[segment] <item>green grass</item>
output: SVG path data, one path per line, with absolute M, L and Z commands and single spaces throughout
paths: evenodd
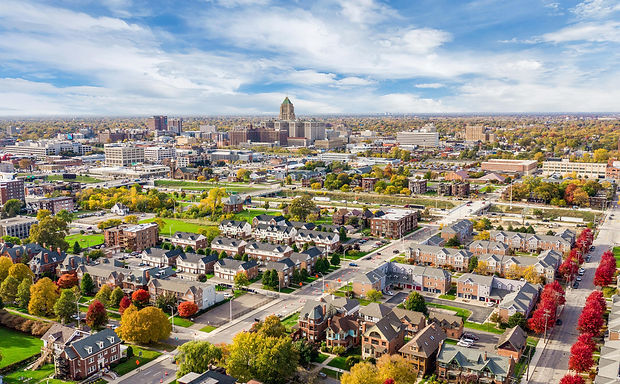
M 235 220 L 251 222 L 253 218 L 259 215 L 265 214 L 274 215 L 280 215 L 281 213 L 280 211 L 272 210 L 267 210 L 260 208 L 250 208 L 234 215 Z
M 442 294 L 444 295 L 440 295 L 439 298 L 442 299 L 451 300 L 455 300 L 456 298 L 456 296 L 455 295 L 447 294 Z
M 243 183 L 220 183 L 198 182 L 178 180 L 155 180 L 155 186 L 175 188 L 181 188 L 185 190 L 195 190 L 200 191 L 209 190 L 217 187 L 221 188 L 225 188 L 227 192 L 233 192 L 244 193 L 259 190 L 264 188 L 251 187 L 247 184 Z
M 340 373 L 331 369 L 326 368 L 322 368 L 320 372 L 321 372 L 332 378 L 337 379 L 339 379 L 341 375 Z
M 490 323 L 488 323 L 480 324 L 467 321 L 466 321 L 464 325 L 465 328 L 468 328 L 483 331 L 489 332 L 497 334 L 503 334 L 504 330 L 497 328 L 494 324 Z
M 426 303 L 427 307 L 437 308 L 442 309 L 450 310 L 455 312 L 457 316 L 461 317 L 465 321 L 468 319 L 472 312 L 466 309 L 455 307 L 442 304 L 432 303 Z
M 288 316 L 281 320 L 281 322 L 286 328 L 287 332 L 291 332 L 292 331 L 292 327 L 297 324 L 299 316 L 299 311 Z
M 121 376 L 135 369 L 139 366 L 142 366 L 160 356 L 163 353 L 146 349 L 140 347 L 135 345 L 131 345 L 134 355 L 133 357 L 129 358 L 124 362 L 119 364 L 111 369 L 120 376 Z M 138 356 L 140 352 L 142 352 L 142 356 Z M 138 360 L 140 364 L 135 364 Z
M 616 260 L 616 264 L 617 268 L 620 268 L 620 247 L 614 247 L 613 250 L 613 254 Z
M 316 358 L 315 357 L 312 361 L 321 364 L 319 363 L 323 363 L 329 356 L 325 354 L 319 352 L 319 353 Z
M 77 240 L 81 248 L 85 248 L 105 243 L 104 242 L 104 234 L 76 234 L 65 237 L 65 241 L 67 241 L 71 247 Z
M 348 260 L 352 259 L 353 260 L 357 260 L 362 257 L 366 256 L 369 253 L 355 250 L 350 250 L 352 251 L 348 251 L 346 255 L 346 259 Z
M 93 296 L 81 296 L 79 300 L 80 303 L 85 303 L 93 299 L 95 297 Z
M 345 360 L 346 362 L 346 357 L 341 356 L 337 356 L 333 358 L 327 365 L 332 367 L 337 368 L 344 370 L 347 370 Z
M 199 330 L 206 333 L 209 333 L 218 328 L 210 325 L 208 325 L 204 327 Z
M 45 178 L 49 181 L 67 181 L 71 182 L 72 181 L 76 182 L 89 183 L 98 183 L 104 181 L 90 176 L 76 175 L 76 179 L 69 179 L 63 178 L 63 174 L 55 174 L 53 175 L 49 175 Z
M 445 345 L 446 344 L 456 345 L 458 342 L 457 340 L 446 338 L 444 341 Z
M 178 231 L 185 232 L 198 233 L 199 228 L 206 228 L 208 225 L 202 225 L 185 221 L 178 219 L 163 218 L 162 220 L 166 223 L 160 230 L 160 234 L 167 235 L 173 234 Z M 144 223 L 153 222 L 154 218 L 140 221 L 140 223 Z
M 47 378 L 53 376 L 54 372 L 54 364 L 46 364 L 41 367 L 35 371 L 28 370 L 28 371 L 21 369 L 10 373 L 6 375 L 3 379 L 5 384 L 38 383 Z M 54 384 L 63 383 L 73 383 L 71 382 L 54 379 L 50 379 L 49 382 Z M 42 382 L 47 384 L 47 380 Z
M 2 340 L 2 360 L 0 360 L 0 369 L 14 363 L 28 358 L 40 352 L 43 342 L 41 339 L 6 328 L 0 326 L 0 340 Z
M 603 287 L 602 290 L 604 297 L 609 298 L 610 298 L 617 293 L 617 291 L 616 287 L 612 286 L 607 286 L 609 287 Z
M 174 325 L 182 327 L 187 328 L 193 325 L 195 323 L 187 319 L 181 317 L 175 316 L 173 321 Z

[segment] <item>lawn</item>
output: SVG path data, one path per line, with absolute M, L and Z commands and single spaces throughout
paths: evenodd
M 329 356 L 325 354 L 319 352 L 319 353 L 316 358 L 315 357 L 312 361 L 321 364 L 319 363 L 323 363 Z
M 162 354 L 159 352 L 145 349 L 135 345 L 131 345 L 134 355 L 133 357 L 129 358 L 124 362 L 119 364 L 111 369 L 120 376 L 121 376 L 135 369 L 140 365 L 142 366 L 160 356 Z M 140 357 L 140 352 L 143 354 Z M 137 361 L 140 364 L 136 364 Z
M 76 234 L 65 237 L 65 241 L 67 241 L 71 247 L 77 240 L 81 248 L 85 248 L 105 243 L 104 242 L 104 234 Z
M 369 253 L 355 250 L 351 250 L 346 252 L 346 259 L 349 260 L 357 260 L 362 257 L 366 256 Z
M 454 285 L 447 293 L 439 296 L 440 299 L 453 300 L 457 299 L 456 298 L 456 288 Z
M 0 360 L 0 369 L 14 363 L 28 358 L 38 353 L 40 353 L 43 342 L 41 339 L 16 331 L 4 327 L 0 327 L 0 340 L 2 340 L 2 360 Z
M 208 225 L 202 225 L 181 220 L 177 219 L 164 218 L 162 219 L 165 223 L 164 227 L 160 230 L 160 234 L 167 235 L 173 234 L 178 231 L 184 232 L 197 233 L 200 228 L 206 228 Z M 140 223 L 144 223 L 153 222 L 154 218 L 140 221 Z
M 48 181 L 66 181 L 70 182 L 75 181 L 73 182 L 92 183 L 98 183 L 103 181 L 103 180 L 88 176 L 78 175 L 76 175 L 76 178 L 72 179 L 63 178 L 63 174 L 55 174 L 53 175 L 48 175 L 47 178 Z
M 225 188 L 227 192 L 233 192 L 244 193 L 259 190 L 264 188 L 252 187 L 244 183 L 215 183 L 199 182 L 176 180 L 155 180 L 155 186 L 169 187 L 173 188 L 178 187 L 187 190 L 199 190 L 197 191 L 209 190 L 217 187 L 221 188 Z
M 340 373 L 331 369 L 326 368 L 322 368 L 320 372 L 324 373 L 328 376 L 332 378 L 337 379 L 339 380 L 341 375 Z
M 606 286 L 608 287 L 603 287 L 602 290 L 604 297 L 609 298 L 610 298 L 617 293 L 617 291 L 616 287 L 612 286 Z
M 3 379 L 5 384 L 18 384 L 31 382 L 33 383 L 37 383 L 49 377 L 53 376 L 54 372 L 54 364 L 46 364 L 41 367 L 35 371 L 28 370 L 28 371 L 21 369 L 10 373 L 6 375 Z M 50 379 L 49 382 L 54 384 L 63 383 L 70 383 L 70 382 L 54 379 Z M 48 380 L 43 382 L 47 384 Z
M 464 325 L 465 328 L 468 328 L 483 331 L 489 332 L 497 334 L 503 334 L 504 330 L 497 328 L 494 324 L 490 323 L 486 323 L 482 324 L 466 321 Z
M 187 328 L 193 325 L 194 323 L 191 321 L 187 319 L 181 317 L 175 316 L 173 320 L 174 325 L 182 327 Z
M 280 211 L 272 210 L 267 210 L 260 208 L 250 208 L 236 214 L 235 214 L 234 218 L 235 220 L 251 222 L 253 218 L 259 215 L 265 214 L 274 215 L 280 215 L 281 213 Z
M 344 370 L 347 370 L 345 360 L 346 362 L 346 357 L 342 356 L 335 356 L 327 365 L 332 367 L 337 368 Z
M 456 315 L 462 317 L 464 321 L 468 319 L 471 314 L 471 311 L 461 308 L 435 303 L 426 303 L 427 307 L 437 308 L 449 310 L 456 312 Z
M 200 331 L 207 333 L 209 333 L 216 329 L 217 329 L 217 327 L 209 325 L 206 326 L 200 329 Z
M 613 250 L 613 254 L 616 260 L 616 264 L 617 268 L 620 268 L 620 247 L 614 247 Z
M 291 332 L 292 331 L 292 327 L 297 324 L 299 316 L 299 311 L 288 316 L 281 320 L 281 322 L 286 328 L 287 332 Z

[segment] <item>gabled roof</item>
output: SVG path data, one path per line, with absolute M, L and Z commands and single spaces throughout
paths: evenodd
M 481 372 L 485 369 L 496 375 L 507 376 L 510 370 L 511 358 L 498 355 L 497 354 L 477 349 L 473 349 L 445 343 L 443 343 L 440 348 L 437 358 L 437 362 L 445 364 L 455 363 L 459 366 L 465 369 L 469 369 L 476 372 Z
M 246 242 L 242 240 L 218 236 L 219 237 L 215 237 L 211 243 L 211 246 L 218 246 L 237 247 L 237 248 L 247 244 L 246 243 Z
M 377 318 L 382 318 L 392 311 L 392 309 L 384 304 L 376 303 L 371 303 L 366 306 L 363 306 L 359 311 L 360 315 L 362 315 Z
M 434 354 L 438 350 L 440 343 L 446 339 L 446 334 L 436 323 L 431 323 L 421 330 L 408 342 L 404 346 L 400 348 L 399 352 L 428 358 Z M 418 350 L 413 352 L 412 348 Z
M 255 260 L 244 261 L 231 258 L 224 258 L 219 260 L 215 263 L 222 268 L 227 269 L 232 269 L 237 270 L 239 269 L 248 270 L 258 265 Z
M 376 332 L 380 335 L 382 339 L 389 341 L 395 339 L 403 329 L 404 325 L 400 321 L 393 313 L 389 313 L 389 314 L 382 318 L 375 324 L 372 327 L 368 328 L 364 334 L 364 336 L 369 336 L 371 333 Z
M 344 311 L 349 312 L 355 308 L 359 306 L 358 300 L 344 297 L 334 296 L 327 296 L 320 299 L 324 302 L 329 304 L 340 311 Z
M 258 251 L 262 251 L 279 253 L 283 253 L 288 252 L 292 250 L 289 246 L 285 245 L 267 243 L 259 242 L 251 242 L 246 247 L 246 251 L 254 250 Z
M 404 308 L 394 307 L 392 311 L 402 322 L 403 319 L 410 323 L 415 324 L 419 324 L 425 317 L 423 313 L 405 309 Z
M 70 345 L 82 359 L 98 354 L 102 350 L 107 348 L 113 345 L 120 344 L 121 341 L 117 334 L 111 329 L 105 328 L 104 330 L 86 337 L 80 339 L 70 344 Z M 92 352 L 89 353 L 87 349 L 90 346 Z M 103 343 L 103 347 L 98 346 L 101 341 Z
M 244 228 L 242 227 L 247 226 L 251 225 L 249 223 L 245 221 L 233 220 L 224 220 L 220 222 L 220 226 L 227 227 L 231 227 Z
M 429 322 L 435 322 L 440 324 L 443 323 L 451 324 L 453 326 L 460 327 L 463 323 L 463 318 L 459 316 L 450 314 L 440 311 L 433 310 L 432 308 L 429 308 Z
M 201 240 L 207 238 L 203 235 L 194 233 L 186 232 L 181 232 L 177 231 L 173 236 L 174 239 L 181 239 L 185 240 L 194 241 Z
M 540 286 L 531 284 L 526 282 L 520 289 L 514 292 L 510 292 L 504 296 L 498 307 L 507 309 L 511 307 L 523 313 L 527 313 L 531 303 L 537 298 L 539 292 Z
M 517 324 L 515 327 L 507 329 L 505 331 L 500 337 L 497 343 L 497 348 L 501 348 L 507 343 L 511 345 L 517 351 L 524 347 L 527 340 L 527 335 Z

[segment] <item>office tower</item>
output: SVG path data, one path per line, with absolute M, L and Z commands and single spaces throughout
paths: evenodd
M 147 119 L 147 127 L 149 130 L 158 131 L 164 131 L 168 130 L 167 116 L 154 116 Z
M 279 119 L 282 120 L 295 120 L 294 106 L 291 102 L 287 96 L 282 103 L 280 108 L 280 112 Z

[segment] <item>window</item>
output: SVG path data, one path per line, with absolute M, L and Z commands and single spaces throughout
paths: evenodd
M 88 363 L 93 363 L 94 362 L 94 358 L 92 356 L 90 359 L 89 357 Z

